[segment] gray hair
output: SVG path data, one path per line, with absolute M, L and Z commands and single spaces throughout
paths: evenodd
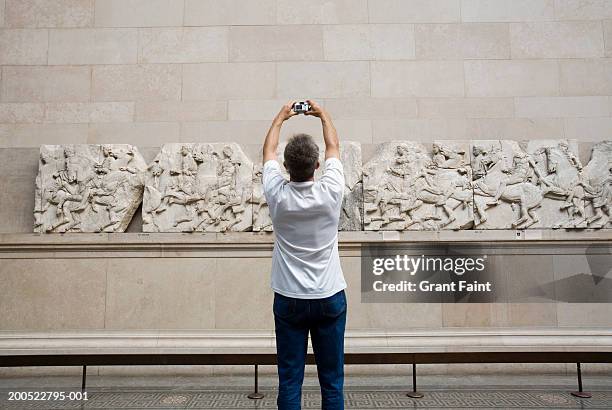
M 301 133 L 291 137 L 284 150 L 284 158 L 285 166 L 290 175 L 292 181 L 299 182 L 307 181 L 314 176 L 315 169 L 316 169 L 319 156 L 319 149 L 313 139 L 310 135 Z

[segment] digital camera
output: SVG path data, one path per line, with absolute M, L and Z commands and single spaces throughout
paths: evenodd
M 311 107 L 309 103 L 308 102 L 300 101 L 302 102 L 298 102 L 294 103 L 292 108 L 295 113 L 299 114 L 303 114 L 309 111 Z

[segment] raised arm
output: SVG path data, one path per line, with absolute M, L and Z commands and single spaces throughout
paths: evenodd
M 322 124 L 324 141 L 325 143 L 325 159 L 334 157 L 340 159 L 339 140 L 337 133 L 330 116 L 329 113 L 315 102 L 311 100 L 307 100 L 311 107 L 310 111 L 307 112 L 306 115 L 312 115 L 320 118 Z
M 282 127 L 283 122 L 297 114 L 292 109 L 294 101 L 291 101 L 284 105 L 274 119 L 265 138 L 263 149 L 263 164 L 269 160 L 276 160 L 276 152 L 278 147 L 281 127 Z

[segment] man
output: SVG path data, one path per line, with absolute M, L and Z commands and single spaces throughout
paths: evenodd
M 286 181 L 282 174 L 276 155 L 282 123 L 295 115 L 292 102 L 285 105 L 275 118 L 266 137 L 263 149 L 263 188 L 276 236 L 272 264 L 272 288 L 275 292 L 273 309 L 275 320 L 279 385 L 277 404 L 279 409 L 300 409 L 302 386 L 309 331 L 315 356 L 322 397 L 322 409 L 343 409 L 344 349 L 344 335 L 346 316 L 345 282 L 339 261 L 337 232 L 344 190 L 343 168 L 339 158 L 339 140 L 329 114 L 315 102 L 308 101 L 311 107 L 306 114 L 320 118 L 325 142 L 325 171 L 320 180 L 314 182 L 314 172 L 319 166 L 319 149 L 310 136 L 301 133 L 290 138 L 284 152 L 284 165 L 290 176 L 290 181 Z

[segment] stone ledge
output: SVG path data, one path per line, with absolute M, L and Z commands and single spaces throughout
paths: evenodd
M 270 233 L 238 232 L 240 233 L 76 233 L 63 234 L 7 233 L 0 234 L 0 259 L 32 257 L 40 258 L 131 257 L 271 257 L 275 235 Z M 609 253 L 612 245 L 612 229 L 573 231 L 551 230 L 534 230 L 521 231 L 497 230 L 430 231 L 339 232 L 339 249 L 342 256 L 360 256 L 362 244 L 404 244 L 414 246 L 431 246 L 435 244 L 461 244 L 468 247 L 485 245 L 506 252 L 515 249 L 525 253 L 538 252 L 529 248 L 529 244 L 551 245 L 551 252 L 564 253 L 563 249 L 569 247 L 584 247 L 596 244 L 602 247 L 603 253 Z
M 274 244 L 274 233 L 238 232 L 228 233 L 77 233 L 55 234 L 20 233 L 0 233 L 0 247 L 15 245 L 35 245 L 48 246 L 88 244 L 95 245 L 127 245 L 131 244 L 146 245 L 190 244 L 224 246 L 260 244 Z M 341 245 L 369 243 L 411 243 L 434 242 L 456 243 L 461 242 L 477 242 L 532 241 L 536 242 L 549 241 L 599 241 L 612 240 L 612 229 L 586 230 L 534 230 L 471 230 L 449 231 L 369 231 L 339 232 L 339 241 Z M 520 239 L 516 238 L 520 233 Z
M 0 356 L 21 355 L 63 354 L 242 354 L 246 352 L 254 354 L 266 354 L 275 353 L 274 331 L 233 331 L 221 330 L 191 331 L 117 331 L 102 330 L 77 332 L 22 332 L 0 331 Z M 345 341 L 346 353 L 400 353 L 481 352 L 612 352 L 612 330 L 607 328 L 499 328 L 493 329 L 477 328 L 457 329 L 390 331 L 370 330 L 347 331 Z

